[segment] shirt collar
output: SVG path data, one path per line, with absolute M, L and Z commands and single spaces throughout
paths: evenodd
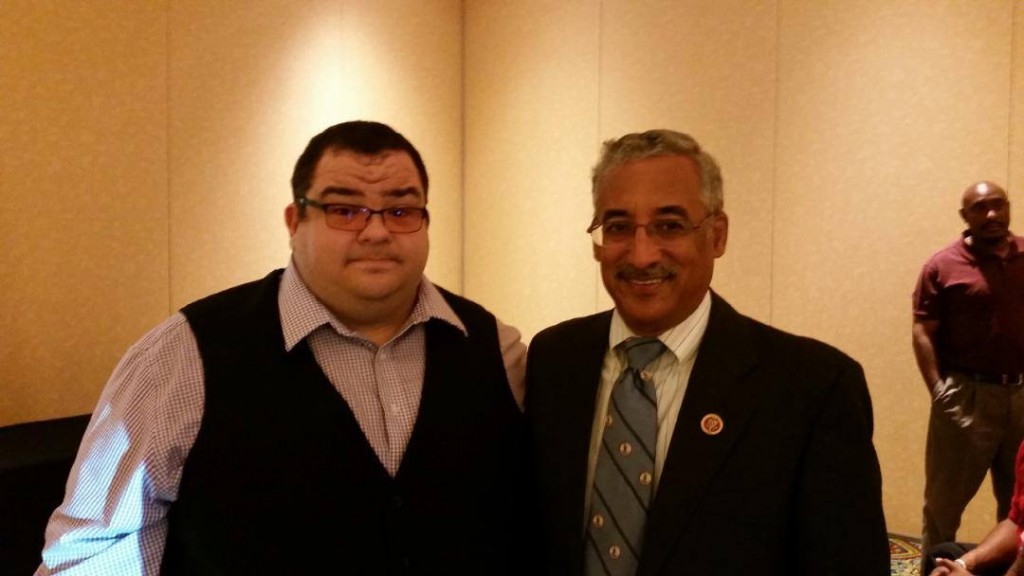
M 996 254 L 978 250 L 974 244 L 968 228 L 961 233 L 960 246 L 970 259 L 984 258 L 1001 258 Z M 1009 259 L 1017 257 L 1024 249 L 1024 239 L 1008 231 L 1008 242 L 1009 250 L 1005 259 Z
M 709 290 L 693 313 L 682 322 L 659 335 L 658 339 L 671 351 L 679 362 L 691 360 L 695 355 L 699 344 L 707 327 L 711 302 L 711 294 Z M 614 309 L 609 334 L 609 346 L 613 349 L 625 340 L 636 335 L 625 323 L 618 310 Z
M 327 325 L 340 335 L 361 340 L 367 340 L 362 335 L 350 329 L 313 295 L 303 281 L 295 268 L 294 261 L 290 261 L 282 277 L 278 297 L 280 319 L 283 331 L 286 351 L 290 351 L 301 341 L 322 326 Z M 424 276 L 419 285 L 415 305 L 405 324 L 395 337 L 402 335 L 411 327 L 435 319 L 442 321 L 461 331 L 464 335 L 468 335 L 467 329 L 436 287 Z

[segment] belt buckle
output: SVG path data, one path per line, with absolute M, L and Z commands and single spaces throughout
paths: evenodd
M 1024 384 L 1024 374 L 1018 373 L 1014 374 L 1002 374 L 1001 376 L 1002 384 L 1008 386 L 1019 386 Z

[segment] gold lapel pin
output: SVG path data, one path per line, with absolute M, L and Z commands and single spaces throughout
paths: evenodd
M 722 418 L 717 414 L 713 413 L 709 413 L 702 418 L 700 423 L 701 429 L 705 434 L 713 436 L 717 435 L 722 432 L 724 425 Z

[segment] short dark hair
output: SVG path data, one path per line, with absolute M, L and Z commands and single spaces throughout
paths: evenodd
M 349 150 L 360 154 L 375 155 L 385 151 L 402 151 L 410 156 L 418 172 L 423 188 L 425 201 L 429 184 L 426 168 L 418 151 L 404 136 L 385 124 L 369 121 L 350 121 L 331 126 L 312 138 L 296 162 L 291 180 L 294 201 L 306 196 L 311 186 L 313 175 L 317 164 L 327 150 Z

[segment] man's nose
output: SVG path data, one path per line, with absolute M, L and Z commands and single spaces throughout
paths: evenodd
M 630 263 L 638 268 L 643 268 L 661 261 L 661 249 L 653 237 L 649 235 L 646 226 L 638 226 L 635 231 L 633 240 L 631 244 L 629 256 Z
M 366 225 L 359 233 L 360 240 L 371 240 L 385 238 L 389 236 L 390 232 L 386 227 L 384 223 L 384 215 L 381 213 L 375 213 L 369 215 Z

